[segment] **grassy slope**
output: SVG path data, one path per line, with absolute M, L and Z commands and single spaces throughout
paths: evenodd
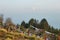
M 41 40 L 39 39 L 44 40 L 41 38 L 36 38 L 36 36 L 32 35 L 34 36 L 27 36 L 21 33 L 15 32 L 8 32 L 4 29 L 0 29 L 0 40 Z

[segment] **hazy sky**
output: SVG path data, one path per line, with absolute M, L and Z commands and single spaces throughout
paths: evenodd
M 46 18 L 48 22 L 50 25 L 55 27 L 56 28 L 60 28 L 60 0 L 0 0 L 0 14 L 4 14 L 4 18 L 6 19 L 7 17 L 11 17 L 14 23 L 21 23 L 24 19 L 26 23 L 27 22 L 29 21 L 27 20 L 31 20 L 29 19 L 34 18 L 40 21 L 42 20 L 40 19 Z

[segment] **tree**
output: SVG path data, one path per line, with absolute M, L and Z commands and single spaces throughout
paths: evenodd
M 12 24 L 12 22 L 11 18 L 7 18 L 5 22 L 7 24 Z
M 49 26 L 47 20 L 44 18 L 43 18 L 40 23 L 39 26 L 39 28 L 43 29 L 48 30 Z
M 3 14 L 1 14 L 0 17 L 0 26 L 4 25 L 3 24 Z
M 38 28 L 38 20 L 32 18 L 31 20 L 30 18 L 29 25 L 31 25 Z
M 38 28 L 38 23 L 39 25 L 38 20 L 35 19 L 33 25 L 34 27 Z
M 10 31 L 11 30 L 13 30 L 15 26 L 12 21 L 11 18 L 7 18 L 5 22 L 5 27 L 3 27 Z
M 25 21 L 22 21 L 21 26 L 25 26 Z
M 27 22 L 25 25 L 25 28 L 29 28 L 30 26 Z
M 33 25 L 35 21 L 34 21 L 33 17 L 31 20 L 30 18 L 29 24 L 32 25 Z
M 54 28 L 53 26 L 51 27 L 50 25 L 50 29 L 48 31 L 52 33 L 57 34 L 59 33 L 59 30 Z

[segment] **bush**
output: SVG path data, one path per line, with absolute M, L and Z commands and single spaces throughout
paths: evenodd
M 35 38 L 33 37 L 29 37 L 29 40 L 35 40 Z
M 7 38 L 4 40 L 13 40 L 11 38 Z

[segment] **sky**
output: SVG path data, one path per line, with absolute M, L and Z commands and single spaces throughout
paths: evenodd
M 47 22 L 48 20 L 49 25 L 53 26 L 54 28 L 58 28 L 59 30 L 60 26 L 60 17 L 59 19 L 60 15 L 60 0 L 0 0 L 0 14 L 3 14 L 4 16 L 4 20 L 6 20 L 6 18 L 10 17 L 11 18 L 13 22 L 17 24 L 18 23 L 19 24 L 24 20 L 26 22 L 27 22 L 32 18 L 36 19 L 40 21 L 44 18 L 46 18 Z

